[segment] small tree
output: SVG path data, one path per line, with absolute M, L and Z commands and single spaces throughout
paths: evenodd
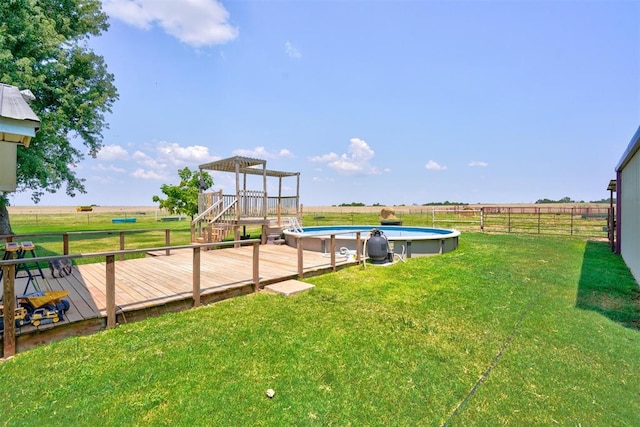
M 159 207 L 166 210 L 172 214 L 188 215 L 193 219 L 198 212 L 198 195 L 201 189 L 205 190 L 209 188 L 213 185 L 213 178 L 206 172 L 192 171 L 187 167 L 177 171 L 181 182 L 177 185 L 162 184 L 161 189 L 162 193 L 168 197 L 163 199 L 156 195 L 153 196 L 153 201 L 159 203 Z

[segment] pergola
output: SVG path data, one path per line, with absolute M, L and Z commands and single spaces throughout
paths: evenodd
M 252 158 L 240 156 L 232 157 L 200 165 L 199 167 L 200 171 L 204 170 L 226 172 L 233 172 L 236 176 L 235 183 L 236 189 L 236 197 L 240 197 L 240 190 L 247 190 L 247 175 L 258 175 L 263 177 L 264 204 L 266 207 L 267 191 L 267 177 L 276 177 L 279 179 L 278 192 L 278 199 L 282 198 L 282 179 L 288 177 L 297 177 L 296 188 L 296 200 L 299 200 L 299 194 L 300 172 L 289 172 L 270 170 L 266 169 L 266 160 Z M 242 189 L 240 186 L 240 177 L 242 173 Z
M 220 192 L 222 198 L 227 201 L 231 199 L 241 207 L 235 210 L 235 220 L 234 228 L 237 240 L 239 236 L 239 225 L 244 227 L 248 224 L 262 224 L 263 230 L 263 237 L 268 234 L 271 221 L 269 217 L 277 219 L 278 228 L 281 224 L 281 213 L 289 207 L 295 208 L 296 221 L 299 214 L 299 201 L 300 173 L 271 170 L 266 168 L 266 160 L 240 156 L 232 157 L 200 165 L 199 167 L 201 174 L 203 170 L 211 171 L 235 173 L 235 195 L 224 195 Z M 296 177 L 296 196 L 282 196 L 282 185 L 283 179 L 289 177 Z M 267 178 L 278 178 L 278 197 L 269 197 L 267 191 Z M 201 188 L 201 200 L 208 200 L 203 204 L 199 202 L 199 219 L 214 205 L 206 195 Z M 262 189 L 247 189 L 247 179 L 249 175 L 262 176 Z

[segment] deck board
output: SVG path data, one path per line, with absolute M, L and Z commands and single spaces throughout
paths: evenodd
M 171 255 L 153 256 L 115 262 L 116 302 L 117 313 L 127 316 L 131 315 L 140 318 L 162 312 L 162 307 L 168 304 L 176 304 L 180 307 L 189 307 L 192 302 L 193 249 L 171 250 Z M 63 321 L 53 325 L 42 325 L 37 329 L 29 325 L 16 331 L 16 337 L 26 343 L 29 335 L 37 334 L 37 342 L 47 342 L 46 334 L 65 322 L 70 327 L 67 336 L 75 334 L 74 330 L 81 331 L 84 326 L 79 326 L 89 320 L 99 320 L 106 325 L 106 262 L 74 266 L 70 276 L 53 278 L 49 270 L 44 270 L 44 278 L 38 277 L 36 283 L 41 290 L 67 290 L 70 307 Z M 200 251 L 201 296 L 213 296 L 213 301 L 230 297 L 252 287 L 253 263 L 253 246 L 243 247 Z M 286 245 L 260 245 L 259 250 L 259 276 L 261 285 L 287 280 L 298 275 L 297 250 Z M 304 273 L 330 271 L 330 257 L 318 252 L 304 251 Z M 22 295 L 26 281 L 18 279 L 16 283 L 16 295 Z M 350 264 L 342 257 L 336 257 L 337 265 Z M 61 334 L 52 334 L 53 339 L 59 339 Z

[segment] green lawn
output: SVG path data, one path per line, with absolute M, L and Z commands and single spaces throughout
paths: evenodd
M 634 426 L 640 418 L 640 310 L 637 285 L 619 256 L 611 254 L 606 243 L 566 238 L 464 233 L 457 251 L 434 257 L 414 259 L 388 267 L 372 266 L 347 268 L 336 273 L 305 279 L 317 287 L 312 291 L 289 298 L 260 293 L 237 298 L 205 307 L 129 324 L 91 336 L 69 339 L 21 353 L 0 365 L 0 421 L 6 425 L 51 423 L 73 425 L 387 425 L 589 425 Z M 264 394 L 268 388 L 276 390 L 272 400 Z

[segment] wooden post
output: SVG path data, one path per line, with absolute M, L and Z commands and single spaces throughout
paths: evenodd
M 253 273 L 252 278 L 253 282 L 254 292 L 259 292 L 259 280 L 260 282 L 259 275 L 259 242 L 253 242 Z
M 6 358 L 15 355 L 16 346 L 15 333 L 15 268 L 16 268 L 15 264 L 2 266 L 4 279 L 3 294 L 3 298 L 4 304 L 3 308 L 4 324 L 3 347 L 3 357 Z
M 120 231 L 119 233 L 120 249 L 122 251 L 124 251 L 125 247 L 125 233 L 124 231 Z M 119 255 L 119 259 L 122 261 L 124 261 L 125 260 L 125 256 L 123 252 Z
M 357 230 L 356 235 L 356 261 L 359 265 L 362 261 L 362 251 L 361 236 L 361 232 Z
M 335 234 L 330 235 L 330 250 L 331 264 L 333 272 L 337 271 L 336 270 L 336 249 Z
M 572 207 L 571 209 L 570 220 L 570 235 L 573 235 L 574 233 L 574 209 L 576 209 Z
M 169 247 L 171 245 L 170 234 L 170 229 L 168 228 L 166 229 L 165 230 L 165 246 Z M 167 248 L 166 251 L 166 256 L 170 256 L 170 249 Z
M 201 293 L 201 265 L 200 256 L 201 254 L 200 247 L 193 247 L 193 256 L 192 273 L 193 277 L 192 281 L 193 291 L 193 307 L 199 307 L 201 301 L 200 297 Z
M 277 219 L 277 224 L 280 228 L 281 226 L 281 203 L 279 198 L 276 211 Z
M 106 255 L 106 294 L 107 324 L 107 328 L 111 328 L 116 326 L 116 317 L 115 294 L 115 259 L 114 255 Z
M 301 238 L 296 238 L 297 255 L 298 269 L 298 275 L 301 280 L 304 276 L 303 257 L 303 242 Z
M 68 233 L 64 233 L 63 236 L 63 254 L 65 255 L 69 255 L 69 237 Z

